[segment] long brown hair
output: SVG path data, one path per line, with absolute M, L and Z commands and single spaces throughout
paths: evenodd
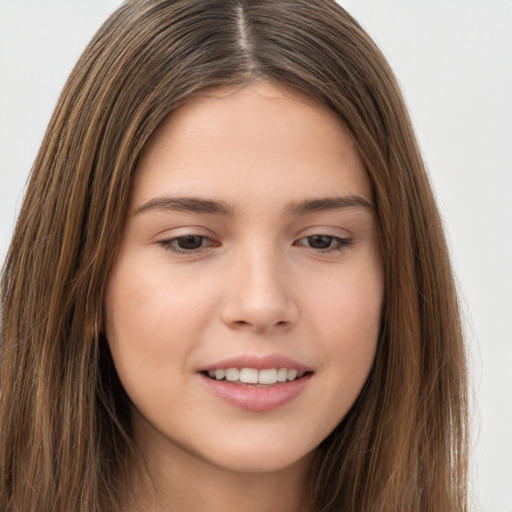
M 116 375 L 102 330 L 104 289 L 123 228 L 134 171 L 142 148 L 165 117 L 194 94 L 219 85 L 238 85 L 260 78 L 278 81 L 310 95 L 336 112 L 354 139 L 371 181 L 380 229 L 385 277 L 385 297 L 377 356 L 367 384 L 351 411 L 319 448 L 311 484 L 314 511 L 389 512 L 466 511 L 466 367 L 456 295 L 441 222 L 402 96 L 392 73 L 381 52 L 353 18 L 332 0 L 127 0 L 105 23 L 80 58 L 62 93 L 35 162 L 2 277 L 0 389 L 0 510 L 9 512 L 118 510 L 117 476 L 133 447 L 126 397 Z

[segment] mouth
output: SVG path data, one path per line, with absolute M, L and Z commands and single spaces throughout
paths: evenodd
M 300 371 L 296 369 L 283 367 L 259 369 L 248 367 L 244 367 L 238 368 L 234 367 L 223 369 L 214 369 L 206 370 L 201 372 L 204 376 L 212 380 L 220 382 L 228 382 L 235 385 L 257 387 L 266 387 L 298 380 L 313 373 L 310 371 Z
M 267 367 L 260 361 L 257 369 L 253 366 L 240 366 L 226 365 L 222 368 L 212 366 L 199 372 L 202 381 L 206 388 L 212 395 L 237 408 L 256 413 L 271 411 L 282 407 L 292 402 L 310 386 L 314 372 L 304 367 L 290 368 L 285 366 Z
M 243 354 L 215 362 L 198 370 L 204 386 L 212 395 L 237 408 L 252 412 L 266 412 L 281 408 L 293 402 L 312 385 L 314 372 L 312 368 L 280 354 L 257 355 L 253 354 Z

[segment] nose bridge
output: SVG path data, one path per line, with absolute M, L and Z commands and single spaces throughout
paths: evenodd
M 228 299 L 225 307 L 224 316 L 224 321 L 232 326 L 240 326 L 249 327 L 256 330 L 264 330 L 277 326 L 282 327 L 292 325 L 296 319 L 296 305 L 293 299 L 290 283 L 286 278 L 286 269 L 285 255 L 281 254 L 274 243 L 264 242 L 245 244 L 234 258 L 229 276 L 228 291 Z

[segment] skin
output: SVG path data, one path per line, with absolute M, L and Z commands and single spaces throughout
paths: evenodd
M 146 147 L 137 170 L 126 226 L 118 257 L 108 281 L 105 307 L 107 336 L 118 374 L 131 400 L 134 435 L 145 463 L 138 460 L 131 465 L 130 497 L 124 508 L 130 511 L 139 498 L 148 510 L 257 511 L 288 511 L 308 510 L 306 483 L 314 451 L 347 413 L 364 385 L 375 356 L 383 295 L 383 280 L 377 224 L 373 209 L 370 183 L 353 142 L 335 115 L 312 99 L 281 85 L 260 81 L 238 89 L 216 89 L 189 101 L 163 123 Z M 247 412 L 211 394 L 198 370 L 223 359 L 245 355 L 279 354 L 305 365 L 314 372 L 302 392 L 291 401 L 271 411 Z M 229 212 L 190 211 L 170 207 L 167 197 L 220 200 Z M 349 205 L 332 205 L 298 212 L 297 204 L 317 199 L 348 198 Z

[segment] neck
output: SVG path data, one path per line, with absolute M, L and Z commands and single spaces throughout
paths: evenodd
M 240 512 L 273 512 L 277 509 L 281 512 L 306 512 L 310 510 L 307 491 L 307 471 L 304 464 L 297 464 L 284 470 L 268 473 L 238 473 L 217 468 L 206 463 L 183 466 L 175 461 L 170 464 L 165 464 L 165 469 L 152 464 L 145 467 L 141 465 L 130 474 L 130 492 L 124 494 L 127 498 L 122 510 L 128 512 L 143 510 L 150 512 L 188 512 L 198 510 L 205 512 Z
M 142 510 L 150 512 L 188 512 L 198 510 L 205 512 L 238 512 L 242 510 L 246 512 L 307 512 L 311 510 L 308 497 L 308 482 L 309 470 L 312 460 L 312 454 L 288 467 L 277 471 L 265 472 L 241 472 L 218 467 L 178 448 L 171 450 L 149 452 L 141 446 L 141 453 L 129 465 L 129 472 L 124 487 L 127 492 L 120 492 L 125 498 L 122 508 L 123 512 L 134 512 Z

